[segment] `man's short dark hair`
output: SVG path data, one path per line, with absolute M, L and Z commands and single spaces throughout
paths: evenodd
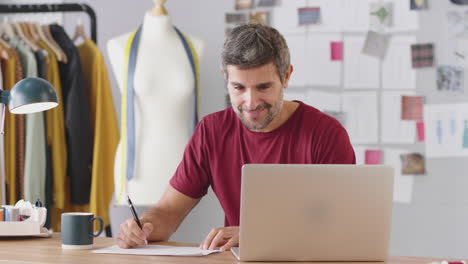
M 271 27 L 255 23 L 249 23 L 234 28 L 226 38 L 222 54 L 222 66 L 227 75 L 227 65 L 234 65 L 242 69 L 246 69 L 258 67 L 268 63 L 273 62 L 277 69 L 277 72 L 282 82 L 290 64 L 290 56 L 288 47 L 284 38 L 277 30 Z

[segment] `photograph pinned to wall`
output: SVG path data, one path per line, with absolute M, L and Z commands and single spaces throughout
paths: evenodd
M 279 0 L 258 0 L 257 5 L 257 7 L 272 7 L 281 5 L 281 1 Z
M 401 119 L 404 120 L 422 120 L 423 118 L 423 109 L 424 97 L 420 96 L 411 96 L 403 95 L 401 98 L 402 102 Z
M 246 15 L 247 14 L 241 13 L 226 13 L 225 16 L 225 23 L 228 24 L 243 24 L 247 22 Z
M 332 41 L 331 43 L 330 41 L 331 59 L 333 61 L 342 61 L 343 59 L 343 42 L 341 41 Z
M 364 45 L 362 51 L 362 53 L 368 55 L 382 59 L 384 58 L 388 48 L 389 42 L 389 36 L 387 35 L 372 31 L 368 31 Z
M 463 67 L 446 65 L 442 65 L 437 68 L 437 91 L 443 91 L 463 93 L 464 72 Z
M 304 25 L 308 25 L 319 24 L 321 21 L 321 12 L 320 7 L 304 7 L 302 8 L 298 8 L 298 12 L 299 24 L 300 26 Z
M 265 25 L 269 25 L 269 12 L 261 11 L 257 11 L 259 12 L 250 12 L 249 15 L 249 23 L 256 23 Z
M 346 127 L 347 114 L 346 112 L 338 111 L 325 110 L 324 113 L 334 118 L 344 127 Z
M 432 43 L 428 43 L 426 44 L 415 44 L 411 45 L 412 67 L 414 68 L 431 67 L 433 66 L 434 58 L 434 50 L 433 45 Z
M 368 149 L 365 152 L 365 164 L 371 165 L 375 165 L 382 164 L 382 150 Z
M 425 136 L 424 121 L 417 121 L 416 124 L 417 133 L 417 138 L 418 142 L 424 142 L 425 140 Z
M 413 10 L 421 10 L 428 9 L 428 0 L 410 0 L 410 9 Z
M 447 20 L 449 28 L 450 33 L 451 31 L 451 36 L 455 38 L 464 38 L 468 37 L 468 27 L 466 26 L 468 23 L 468 11 L 460 12 L 462 11 L 448 11 L 446 15 Z
M 384 27 L 391 27 L 393 24 L 393 3 L 389 2 L 383 2 L 385 3 L 377 2 L 372 2 L 374 3 L 370 3 L 370 11 L 369 15 L 370 19 L 370 27 L 376 29 L 380 29 Z
M 253 8 L 253 0 L 235 0 L 235 8 L 236 10 L 251 9 Z
M 406 175 L 418 175 L 425 174 L 426 171 L 425 166 L 425 159 L 423 155 L 419 153 L 409 153 L 407 154 L 402 154 L 400 155 L 401 165 L 401 174 Z

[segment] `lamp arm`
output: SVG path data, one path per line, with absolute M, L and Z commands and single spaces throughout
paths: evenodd
M 9 103 L 10 93 L 10 91 L 0 90 L 0 103 L 2 103 L 6 105 Z

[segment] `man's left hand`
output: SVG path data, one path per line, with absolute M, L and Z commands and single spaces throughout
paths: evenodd
M 200 248 L 206 250 L 213 250 L 220 246 L 220 250 L 229 250 L 231 247 L 238 246 L 239 242 L 239 226 L 228 226 L 230 227 L 219 228 L 215 228 L 211 230 L 205 239 L 200 245 Z

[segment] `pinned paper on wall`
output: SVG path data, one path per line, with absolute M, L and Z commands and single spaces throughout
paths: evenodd
M 308 90 L 306 93 L 306 98 L 304 102 L 309 105 L 314 107 L 321 111 L 340 111 L 341 107 L 341 96 L 339 93 L 335 93 L 325 92 L 313 90 Z
M 345 92 L 342 97 L 342 111 L 347 113 L 346 127 L 345 127 L 353 144 L 370 143 L 376 143 L 378 140 L 378 129 L 377 106 L 377 94 L 374 92 Z
M 331 60 L 334 61 L 341 61 L 343 58 L 343 43 L 340 41 L 333 41 L 330 43 L 331 49 Z
M 418 142 L 421 142 L 425 141 L 425 137 L 424 122 L 422 121 L 418 121 L 416 122 L 417 132 L 417 138 Z
M 253 0 L 235 0 L 235 9 L 238 10 L 249 9 L 253 8 Z
M 428 158 L 468 156 L 468 104 L 439 104 L 437 105 L 424 105 L 424 112 L 425 136 L 426 148 L 426 155 Z
M 305 92 L 290 90 L 292 89 L 286 89 L 283 95 L 283 99 L 286 100 L 291 101 L 295 100 L 305 102 L 307 98 Z
M 308 71 L 307 62 L 305 58 L 306 56 L 306 51 L 305 44 L 306 46 L 305 36 L 301 35 L 283 35 L 290 50 L 290 62 L 293 66 L 294 70 L 291 75 L 289 82 L 289 86 L 295 87 L 296 86 L 304 86 L 310 74 Z
M 402 91 L 400 92 L 394 91 L 390 92 L 383 92 L 381 101 L 382 105 L 381 110 L 381 141 L 384 143 L 406 143 L 410 144 L 415 142 L 415 137 L 416 129 L 414 121 L 410 121 L 402 120 L 402 95 L 414 95 L 414 91 Z
M 312 34 L 307 37 L 306 44 L 306 57 L 304 59 L 307 63 L 307 69 L 306 84 L 317 86 L 340 86 L 341 82 L 341 74 L 342 70 L 340 61 L 332 61 L 329 57 L 340 50 L 334 50 L 330 43 L 334 42 L 339 43 L 342 39 L 341 34 L 331 33 L 328 34 Z
M 446 15 L 447 21 L 449 26 L 449 30 L 451 34 L 452 37 L 457 38 L 464 38 L 468 37 L 468 29 L 466 26 L 468 23 L 468 12 L 453 11 L 449 11 Z
M 410 96 L 404 95 L 401 97 L 402 101 L 402 112 L 401 119 L 404 120 L 422 120 L 423 118 L 423 106 L 424 98 L 421 96 Z
M 269 12 L 263 11 L 259 11 L 255 12 L 250 12 L 249 15 L 249 22 L 252 23 L 256 23 L 265 25 L 269 25 Z
M 303 25 L 318 24 L 321 22 L 321 16 L 320 7 L 301 7 L 303 8 L 298 8 L 298 14 L 299 22 L 298 20 L 299 25 Z
M 241 24 L 246 23 L 246 15 L 242 13 L 226 13 L 225 16 L 225 23 L 228 24 Z
M 369 15 L 370 19 L 370 27 L 374 29 L 380 29 L 384 27 L 389 27 L 393 25 L 393 3 L 389 2 L 379 3 L 381 2 L 372 2 L 374 3 L 370 3 L 370 11 Z
M 423 155 L 419 153 L 408 153 L 406 154 L 401 154 L 400 157 L 402 165 L 400 166 L 402 167 L 401 174 L 406 175 L 410 174 L 411 175 L 419 175 L 424 174 L 426 173 L 425 164 L 425 159 Z
M 347 116 L 346 112 L 339 111 L 335 111 L 325 110 L 324 113 L 334 118 L 344 127 L 346 127 L 347 123 Z
M 362 52 L 362 53 L 382 59 L 384 58 L 388 48 L 389 42 L 389 36 L 387 35 L 372 31 L 368 31 Z
M 382 164 L 382 151 L 380 150 L 366 150 L 365 153 L 365 164 L 373 165 Z
M 308 5 L 306 0 L 287 0 L 287 3 L 283 1 L 282 5 L 273 7 L 271 10 L 271 14 L 270 23 L 272 27 L 278 30 L 284 36 L 290 34 L 301 34 L 305 35 L 305 31 L 307 27 L 302 26 L 298 25 L 298 8 Z
M 374 89 L 378 88 L 380 82 L 379 75 L 379 62 L 377 58 L 361 54 L 361 50 L 364 43 L 364 37 L 360 36 L 345 36 L 344 41 L 344 61 L 343 59 L 344 67 L 344 88 Z
M 432 43 L 429 43 L 425 44 L 415 44 L 411 45 L 412 65 L 413 69 L 414 68 L 433 67 L 434 57 L 434 50 L 433 45 Z
M 410 46 L 416 42 L 416 36 L 392 36 L 392 37 L 386 56 L 382 63 L 382 85 L 383 89 L 416 89 L 416 71 L 412 68 L 411 55 L 411 50 Z
M 280 5 L 280 0 L 259 0 L 257 6 L 258 7 L 271 7 Z
M 384 164 L 394 167 L 394 186 L 393 201 L 401 203 L 411 203 L 413 194 L 414 176 L 408 175 L 402 175 L 401 172 L 402 167 L 401 164 L 400 155 L 408 153 L 408 151 L 399 149 L 384 149 Z
M 365 153 L 366 149 L 365 147 L 353 145 L 353 149 L 355 154 L 356 162 L 357 165 L 364 165 L 365 163 Z
M 426 0 L 410 0 L 410 6 L 411 10 L 420 10 L 427 9 L 428 7 L 428 1 Z
M 437 68 L 437 90 L 440 91 L 457 92 L 462 93 L 463 91 L 464 71 L 462 67 L 445 65 L 442 65 Z

